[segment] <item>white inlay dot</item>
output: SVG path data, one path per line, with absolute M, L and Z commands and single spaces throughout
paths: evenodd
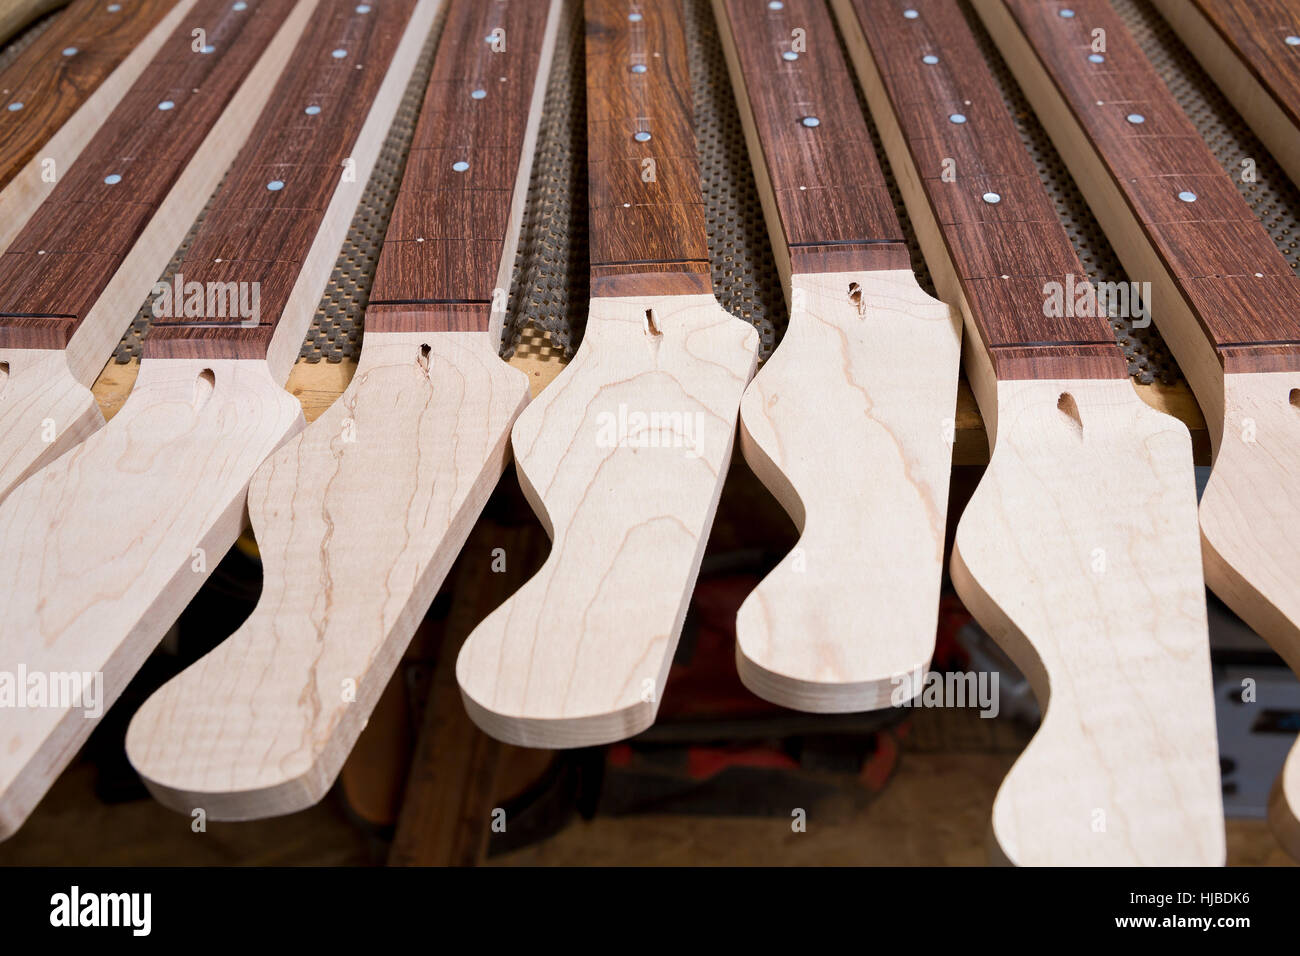
M 780 10 L 784 8 L 784 3 L 780 0 L 771 0 L 768 4 L 769 9 L 774 10 Z
M 982 197 L 984 202 L 991 204 L 996 204 L 1000 203 L 1002 197 L 995 192 L 985 192 Z
M 820 126 L 820 119 L 814 116 L 805 116 L 800 121 L 803 126 L 809 128 L 814 128 Z
M 175 105 L 173 101 L 165 100 L 158 104 L 158 110 L 163 111 L 168 111 L 174 108 Z
M 1142 114 L 1132 113 L 1133 114 L 1128 114 L 1126 118 L 1129 123 L 1135 125 L 1140 125 L 1145 122 L 1145 118 Z
M 1285 44 L 1293 46 L 1300 46 L 1300 36 L 1290 35 L 1285 38 Z
M 638 142 L 649 142 L 652 138 L 651 132 L 646 131 L 639 131 L 634 134 L 634 140 Z
M 647 72 L 648 68 L 645 64 L 635 64 L 630 67 L 630 71 L 635 74 L 643 74 Z
M 1195 202 L 1198 197 L 1194 192 L 1187 190 L 1178 192 L 1178 198 L 1185 203 Z
M 331 54 L 332 57 L 336 59 L 341 59 L 347 57 L 347 51 L 344 49 L 335 49 Z
M 633 12 L 635 13 L 629 13 L 628 18 L 629 22 L 641 22 L 643 18 L 642 14 Z
M 904 18 L 909 19 L 916 19 L 920 16 L 917 10 L 908 8 L 910 9 L 904 9 L 903 14 Z
M 1088 56 L 1089 62 L 1096 63 L 1101 63 L 1105 61 L 1105 57 L 1101 54 L 1097 53 L 1093 53 Z
M 452 163 L 452 169 L 457 172 L 466 172 L 469 168 L 469 163 L 465 161 L 462 160 Z
M 954 113 L 949 116 L 950 122 L 954 124 L 959 125 L 966 123 L 967 119 L 965 115 L 960 113 Z
M 486 90 L 480 88 L 472 91 L 470 95 L 473 100 L 480 100 L 486 98 L 487 94 Z
M 109 175 L 104 178 L 103 182 L 108 185 L 115 185 L 121 182 L 122 176 L 119 174 L 114 173 Z
M 75 56 L 79 52 L 78 48 L 74 47 L 66 47 L 61 52 L 63 56 L 68 57 Z
M 782 53 L 782 58 L 787 61 L 794 61 L 798 59 L 798 53 L 791 51 L 786 51 Z
M 212 54 L 215 50 L 215 45 L 206 45 L 202 47 L 200 52 L 203 54 Z
M 232 5 L 232 9 L 237 12 L 241 12 L 247 9 L 247 3 L 243 0 L 240 0 Z
M 23 109 L 24 105 L 22 102 L 13 102 L 7 107 L 8 111 L 15 112 Z
M 304 111 L 306 115 L 318 115 L 321 111 L 321 107 L 313 104 L 306 107 Z
M 934 65 L 939 62 L 939 58 L 937 56 L 930 54 L 922 56 L 922 63 L 929 65 Z
M 365 14 L 371 12 L 371 6 L 367 4 L 360 4 L 355 9 L 358 14 Z
M 1071 9 L 1062 9 L 1059 13 L 1059 17 L 1069 19 L 1075 17 L 1075 12 Z
M 268 182 L 266 188 L 270 191 L 279 191 L 283 189 L 285 185 L 284 181 L 276 180 Z

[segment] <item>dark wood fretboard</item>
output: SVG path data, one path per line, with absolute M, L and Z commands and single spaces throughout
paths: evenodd
M 1194 127 L 1113 9 L 1103 0 L 1081 0 L 1069 3 L 1008 0 L 1007 9 L 1103 163 L 1109 175 L 1216 352 L 1225 372 L 1289 371 L 1300 368 L 1300 281 Z M 1091 53 L 1096 30 L 1104 30 L 1106 53 Z
M 1087 278 L 1008 111 L 960 7 L 952 0 L 917 0 L 904 6 L 890 0 L 853 0 L 853 8 L 881 83 L 904 136 L 907 149 L 997 378 L 1123 378 L 1128 371 L 1108 321 L 1089 310 L 1075 310 L 1073 290 L 1082 288 Z
M 257 283 L 260 318 L 255 326 L 239 316 L 213 314 L 155 321 L 144 342 L 144 357 L 201 358 L 266 358 L 276 328 L 342 176 L 350 172 L 345 162 L 351 153 L 415 6 L 415 0 L 392 0 L 360 5 L 350 0 L 324 0 L 316 10 L 270 98 L 178 270 L 186 282 L 205 289 Z
M 537 73 L 547 31 L 550 0 L 456 0 L 450 6 L 402 182 L 380 257 L 366 315 L 367 331 L 487 331 L 497 290 L 508 285 L 507 245 L 512 245 L 527 185 L 518 181 L 532 103 L 547 81 Z
M 275 34 L 295 0 L 250 0 L 239 9 L 225 0 L 200 0 L 182 25 L 176 29 L 68 171 L 0 258 L 0 347 L 59 349 L 65 347 Z M 207 53 L 194 50 L 194 29 L 205 29 Z
M 678 1 L 630 2 L 623 0 L 589 0 L 585 3 L 590 247 L 592 295 L 704 293 L 711 291 L 704 208 L 693 123 L 692 96 L 681 7 Z
M 719 24 L 728 56 L 733 58 L 743 80 L 743 108 L 757 180 L 779 219 L 779 255 L 788 250 L 792 274 L 911 267 L 900 224 L 827 9 L 823 0 L 788 0 L 779 4 L 746 0 L 724 0 L 725 22 Z
M 173 0 L 74 0 L 53 22 L 0 73 L 0 189 L 4 188 L 127 56 L 173 6 Z

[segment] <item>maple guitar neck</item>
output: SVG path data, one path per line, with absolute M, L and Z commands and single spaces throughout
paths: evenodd
M 0 536 L 6 543 L 0 604 L 0 660 L 29 667 L 104 674 L 102 704 L 109 706 L 234 541 L 242 525 L 248 484 L 256 468 L 303 424 L 301 406 L 282 387 L 432 22 L 437 3 L 416 0 L 359 5 L 351 0 L 309 0 L 295 4 L 281 28 L 302 39 L 278 60 L 283 70 L 179 269 L 186 282 L 213 291 L 204 315 L 172 319 L 178 303 L 154 302 L 161 319 L 149 333 L 135 388 L 109 425 L 17 487 L 0 506 Z M 11 724 L 11 744 L 0 759 L 0 835 L 18 826 L 96 723 L 69 708 L 22 711 Z M 231 291 L 241 303 L 260 306 L 231 319 Z
M 0 498 L 25 477 L 84 439 L 104 423 L 89 387 L 246 137 L 245 115 L 260 108 L 295 36 L 280 27 L 292 0 L 268 0 L 239 9 L 220 0 L 202 0 L 188 9 L 185 22 L 159 43 L 145 73 L 125 92 L 111 114 L 15 235 L 0 259 L 0 358 L 8 377 L 0 397 Z M 194 49 L 194 29 L 204 31 L 206 53 Z M 28 96 L 33 111 L 49 92 Z
M 1224 838 L 1191 446 L 1185 426 L 1145 405 L 1133 389 L 1106 319 L 1096 312 L 1056 314 L 1051 299 L 1086 278 L 1010 117 L 961 8 L 951 0 L 913 0 L 905 10 L 890 0 L 833 0 L 863 86 L 940 294 L 961 307 L 967 327 L 966 368 L 990 434 L 991 462 L 960 520 L 950 563 L 954 585 L 971 613 L 1028 675 L 1045 713 L 1041 728 L 998 791 L 992 821 L 997 854 L 1013 863 L 1222 863 Z
M 245 819 L 299 810 L 325 796 L 508 461 L 509 429 L 528 398 L 528 378 L 499 359 L 505 292 L 510 284 L 542 104 L 560 19 L 560 0 L 452 0 L 448 8 L 407 163 L 372 284 L 359 367 L 348 388 L 327 412 L 267 459 L 250 482 L 248 507 L 264 570 L 261 597 L 253 613 L 230 639 L 152 696 L 134 716 L 126 739 L 129 757 L 156 797 L 182 813 L 200 805 L 215 819 Z
M 977 3 L 977 8 L 1021 81 L 1129 272 L 1151 280 L 1158 307 L 1153 315 L 1205 414 L 1214 451 L 1213 468 L 1198 509 L 1207 585 L 1300 672 L 1300 543 L 1293 531 L 1300 523 L 1300 422 L 1300 281 L 1108 3 L 1087 1 L 1077 4 Z M 1300 751 L 1295 751 L 1270 802 L 1270 819 L 1289 851 L 1300 857 Z M 1079 52 L 1092 47 L 1099 29 L 1107 47 L 1096 63 Z
M 7 247 L 18 229 L 49 192 L 63 171 L 69 166 L 189 9 L 195 0 L 128 0 L 110 5 L 98 0 L 75 0 L 0 72 L 0 193 L 0 251 Z M 5 24 L 0 21 L 0 37 L 9 34 Z M 25 11 L 14 8 L 15 17 Z
M 532 746 L 565 747 L 613 741 L 636 733 L 654 720 L 728 466 L 741 394 L 754 369 L 759 341 L 753 327 L 726 314 L 712 298 L 681 7 L 676 1 L 649 3 L 591 0 L 585 3 L 592 297 L 584 338 L 574 359 L 518 419 L 511 434 L 521 486 L 553 539 L 552 550 L 540 572 L 470 634 L 457 659 L 457 677 L 469 715 L 487 732 L 509 742 Z
M 827 9 L 819 0 L 793 0 L 780 4 L 719 0 L 714 7 L 779 268 L 791 307 L 790 324 L 777 350 L 746 391 L 741 410 L 741 447 L 750 465 L 791 515 L 802 533 L 798 545 L 746 599 L 737 616 L 737 662 L 743 683 L 760 696 L 805 711 L 858 712 L 904 702 L 913 675 L 927 669 L 935 642 L 951 455 L 946 426 L 954 414 L 960 355 L 961 318 L 918 288 L 898 218 Z M 890 606 L 888 622 L 860 613 L 863 606 Z

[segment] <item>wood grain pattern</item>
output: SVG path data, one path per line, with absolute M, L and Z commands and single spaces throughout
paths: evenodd
M 612 741 L 636 734 L 654 721 L 732 451 L 737 408 L 756 361 L 758 341 L 754 329 L 724 312 L 710 295 L 593 299 L 583 342 L 575 358 L 518 419 L 511 437 L 522 487 L 554 543 L 541 571 L 473 631 L 458 656 L 457 676 L 467 710 L 481 728 L 504 742 L 536 747 L 573 747 Z M 647 311 L 653 314 L 653 331 L 647 330 Z
M 179 268 L 187 283 L 257 282 L 261 310 L 256 325 L 249 325 L 238 315 L 222 315 L 205 307 L 203 316 L 156 319 L 144 341 L 144 357 L 265 359 L 339 183 L 364 181 L 360 168 L 351 168 L 346 181 L 344 162 L 355 154 L 368 111 L 349 107 L 371 102 L 382 84 L 416 0 L 391 0 L 358 14 L 355 4 L 324 2 L 284 70 L 267 110 L 261 115 Z M 325 91 L 333 100 L 317 114 L 305 113 Z M 306 114 L 319 122 L 293 127 L 288 122 Z
M 827 10 L 818 0 L 790 0 L 778 9 L 727 0 L 714 6 L 773 245 L 782 260 L 792 318 L 780 346 L 748 387 L 741 408 L 741 447 L 749 464 L 794 520 L 801 534 L 797 547 L 748 595 L 737 616 L 737 665 L 743 682 L 758 695 L 786 706 L 812 711 L 853 712 L 890 706 L 901 679 L 928 666 L 934 648 L 952 453 L 949 431 L 956 399 L 961 333 L 960 316 L 919 289 L 856 94 Z M 863 605 L 890 609 L 879 619 L 862 616 Z M 818 126 L 803 126 L 799 117 L 817 116 Z
M 282 387 L 310 316 L 315 310 L 359 198 L 399 104 L 437 9 L 434 0 L 413 5 L 377 95 L 340 98 L 341 108 L 364 116 L 353 154 L 359 182 L 341 182 L 330 201 L 277 331 L 293 338 L 291 354 L 279 350 L 255 359 L 145 357 L 131 398 L 106 427 L 23 483 L 0 506 L 0 535 L 7 547 L 0 559 L 0 665 L 11 671 L 21 661 L 30 669 L 104 672 L 104 704 L 108 707 L 236 537 L 243 523 L 248 485 L 259 464 L 303 425 L 301 407 Z M 97 723 L 69 707 L 27 711 L 6 731 L 8 744 L 0 754 L 0 837 L 17 827 Z M 312 15 L 357 5 L 350 0 L 307 1 L 297 4 L 281 29 L 296 38 Z M 292 68 L 294 57 L 284 48 L 278 61 Z M 129 539 L 113 533 L 110 528 L 131 527 Z
M 371 301 L 361 363 L 339 402 L 267 460 L 252 479 L 247 506 L 263 560 L 264 590 L 252 615 L 227 642 L 152 696 L 132 721 L 126 745 L 132 762 L 160 801 L 185 813 L 200 805 L 217 819 L 245 819 L 298 810 L 320 800 L 329 789 L 508 461 L 508 431 L 528 398 L 528 378 L 500 361 L 483 302 L 479 327 L 451 332 L 449 305 L 376 305 Z M 497 110 L 497 122 L 521 133 L 513 138 L 514 159 L 503 171 L 506 208 L 522 206 L 559 19 L 559 0 L 482 4 L 475 0 L 452 0 L 416 136 L 430 150 L 466 138 L 466 130 L 428 119 L 442 115 L 447 100 L 433 96 L 453 76 L 463 99 L 483 81 L 480 48 L 462 43 L 467 32 L 479 38 L 502 29 L 512 58 L 528 65 L 528 74 L 502 64 L 520 90 L 510 110 Z M 489 283 L 510 275 L 520 220 L 512 216 L 496 239 Z M 430 243 L 422 265 L 440 275 L 457 269 L 463 243 Z M 423 209 L 424 180 L 407 178 L 396 200 L 411 224 Z M 396 271 L 384 267 L 395 251 L 414 242 L 385 242 L 378 268 L 401 298 Z M 457 287 L 449 281 L 433 298 L 453 298 Z M 376 310 L 384 321 L 378 330 L 369 320 Z
M 694 130 L 692 100 L 681 7 L 678 1 L 631 3 L 626 0 L 586 0 L 586 36 L 590 259 L 593 287 L 612 275 L 622 278 L 613 291 L 602 288 L 600 294 L 621 295 L 691 293 L 700 290 L 694 276 L 708 276 L 708 248 Z
M 979 308 L 1006 315 L 1041 306 L 1040 275 L 1007 280 L 968 277 L 980 255 L 1029 255 L 1055 224 L 1050 218 L 1029 218 L 1022 227 L 1028 239 L 1003 243 L 997 252 L 970 240 L 969 223 L 946 221 L 919 171 L 903 113 L 917 105 L 891 97 L 874 53 L 883 46 L 901 60 L 909 51 L 868 39 L 896 28 L 881 21 L 890 16 L 910 24 L 966 33 L 957 54 L 943 44 L 928 48 L 941 62 L 962 63 L 965 88 L 988 86 L 974 43 L 959 6 L 949 1 L 914 0 L 912 21 L 872 0 L 834 0 L 835 9 L 940 296 L 961 306 L 967 325 L 966 369 L 989 434 L 991 462 L 957 526 L 951 569 L 954 586 L 973 615 L 1026 672 L 1045 712 L 1044 723 L 999 790 L 992 821 L 994 855 L 1017 864 L 1222 863 L 1224 842 L 1201 561 L 1197 548 L 1191 444 L 1184 426 L 1142 403 L 1126 375 L 1103 373 L 1087 348 L 1052 343 L 1050 360 L 1025 356 L 1027 379 L 1000 367 L 996 348 L 986 348 L 976 332 Z M 960 104 L 986 126 L 1001 105 L 996 96 L 968 94 Z M 1030 181 L 1018 183 L 1017 201 L 1028 202 Z M 982 144 L 973 140 L 968 154 L 979 157 Z
M 1206 148 L 1179 135 L 1178 151 L 1168 147 L 1158 154 L 1163 164 L 1135 170 L 1133 152 L 1105 131 L 1094 99 L 1064 52 L 1077 28 L 1066 20 L 1082 19 L 1084 27 L 1107 29 L 1109 62 L 1131 83 L 1155 75 L 1107 4 L 1074 4 L 1075 18 L 1060 18 L 1056 7 L 1028 8 L 980 1 L 976 7 L 1006 56 L 1129 272 L 1151 280 L 1159 306 L 1153 314 L 1205 413 L 1215 458 L 1199 510 L 1206 583 L 1295 668 L 1300 664 L 1300 603 L 1293 583 L 1300 572 L 1300 553 L 1289 530 L 1300 525 L 1296 415 L 1300 384 L 1293 344 L 1295 279 L 1276 251 L 1262 249 L 1256 275 L 1209 275 L 1223 233 L 1193 219 L 1185 224 L 1189 237 L 1172 249 L 1168 230 L 1154 225 L 1151 182 L 1164 178 L 1175 185 L 1194 176 L 1197 189 L 1209 184 L 1215 214 L 1249 232 L 1263 227 L 1236 213 L 1244 207 L 1226 173 L 1201 172 L 1214 161 Z M 1159 81 L 1149 86 L 1142 108 L 1162 128 L 1176 130 L 1188 122 Z M 1300 793 L 1274 803 L 1276 821 L 1280 807 L 1300 807 Z M 1151 136 L 1133 136 L 1131 142 L 1153 140 Z
M 247 115 L 260 110 L 296 36 L 279 25 L 292 4 L 283 0 L 260 0 L 237 12 L 218 0 L 206 0 L 201 7 L 181 8 L 199 22 L 223 24 L 227 17 L 243 18 L 223 31 L 227 44 L 209 54 L 177 51 L 190 37 L 187 25 L 158 41 L 164 48 L 129 92 L 1 259 L 0 308 L 19 315 L 0 316 L 0 356 L 8 380 L 0 394 L 0 499 L 19 481 L 66 451 L 102 424 L 88 390 L 125 328 L 224 174 L 248 133 Z M 207 71 L 202 93 L 167 88 L 181 72 Z M 160 111 L 156 106 L 169 96 L 174 108 Z M 172 55 L 185 57 L 180 64 L 168 62 Z
M 1049 284 L 1067 287 L 1087 279 L 988 71 L 969 67 L 983 60 L 958 8 L 950 4 L 915 6 L 923 15 L 908 19 L 891 0 L 867 0 L 856 7 L 862 22 L 871 24 L 864 34 L 877 81 L 901 127 L 909 158 L 967 298 L 974 326 L 999 378 L 1127 378 L 1127 369 L 1107 319 L 1092 315 L 1045 315 Z
M 1251 0 L 1244 2 L 1207 2 L 1203 0 L 1155 0 L 1156 7 L 1246 120 L 1293 180 L 1300 181 L 1300 71 L 1296 62 L 1300 49 L 1285 42 L 1300 29 L 1300 5 L 1293 0 Z
M 0 190 L 4 189 L 71 117 L 148 36 L 173 6 L 171 0 L 123 0 L 113 12 L 103 0 L 74 0 L 49 26 L 0 73 Z

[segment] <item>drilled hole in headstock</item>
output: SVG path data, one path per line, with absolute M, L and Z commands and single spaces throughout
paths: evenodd
M 662 334 L 661 330 L 658 328 L 653 309 L 645 309 L 645 334 L 652 336 L 658 336 Z
M 9 377 L 10 371 L 10 367 L 8 362 L 0 362 L 0 393 L 2 393 Z
M 848 296 L 850 301 L 855 307 L 859 315 L 865 314 L 865 309 L 862 294 L 862 289 L 859 283 L 855 282 L 851 282 L 848 287 Z
M 215 388 L 215 372 L 211 369 L 205 367 L 199 374 L 195 382 L 193 404 L 195 411 L 199 410 L 206 404 Z
M 1289 393 L 1289 403 L 1295 408 L 1300 409 L 1300 388 L 1292 388 Z
M 430 363 L 431 346 L 426 343 L 421 344 L 417 361 L 420 367 L 427 373 Z
M 1060 412 L 1067 417 L 1078 430 L 1081 438 L 1083 429 L 1083 425 L 1079 408 L 1074 396 L 1067 392 L 1062 392 L 1058 398 L 1057 407 Z

